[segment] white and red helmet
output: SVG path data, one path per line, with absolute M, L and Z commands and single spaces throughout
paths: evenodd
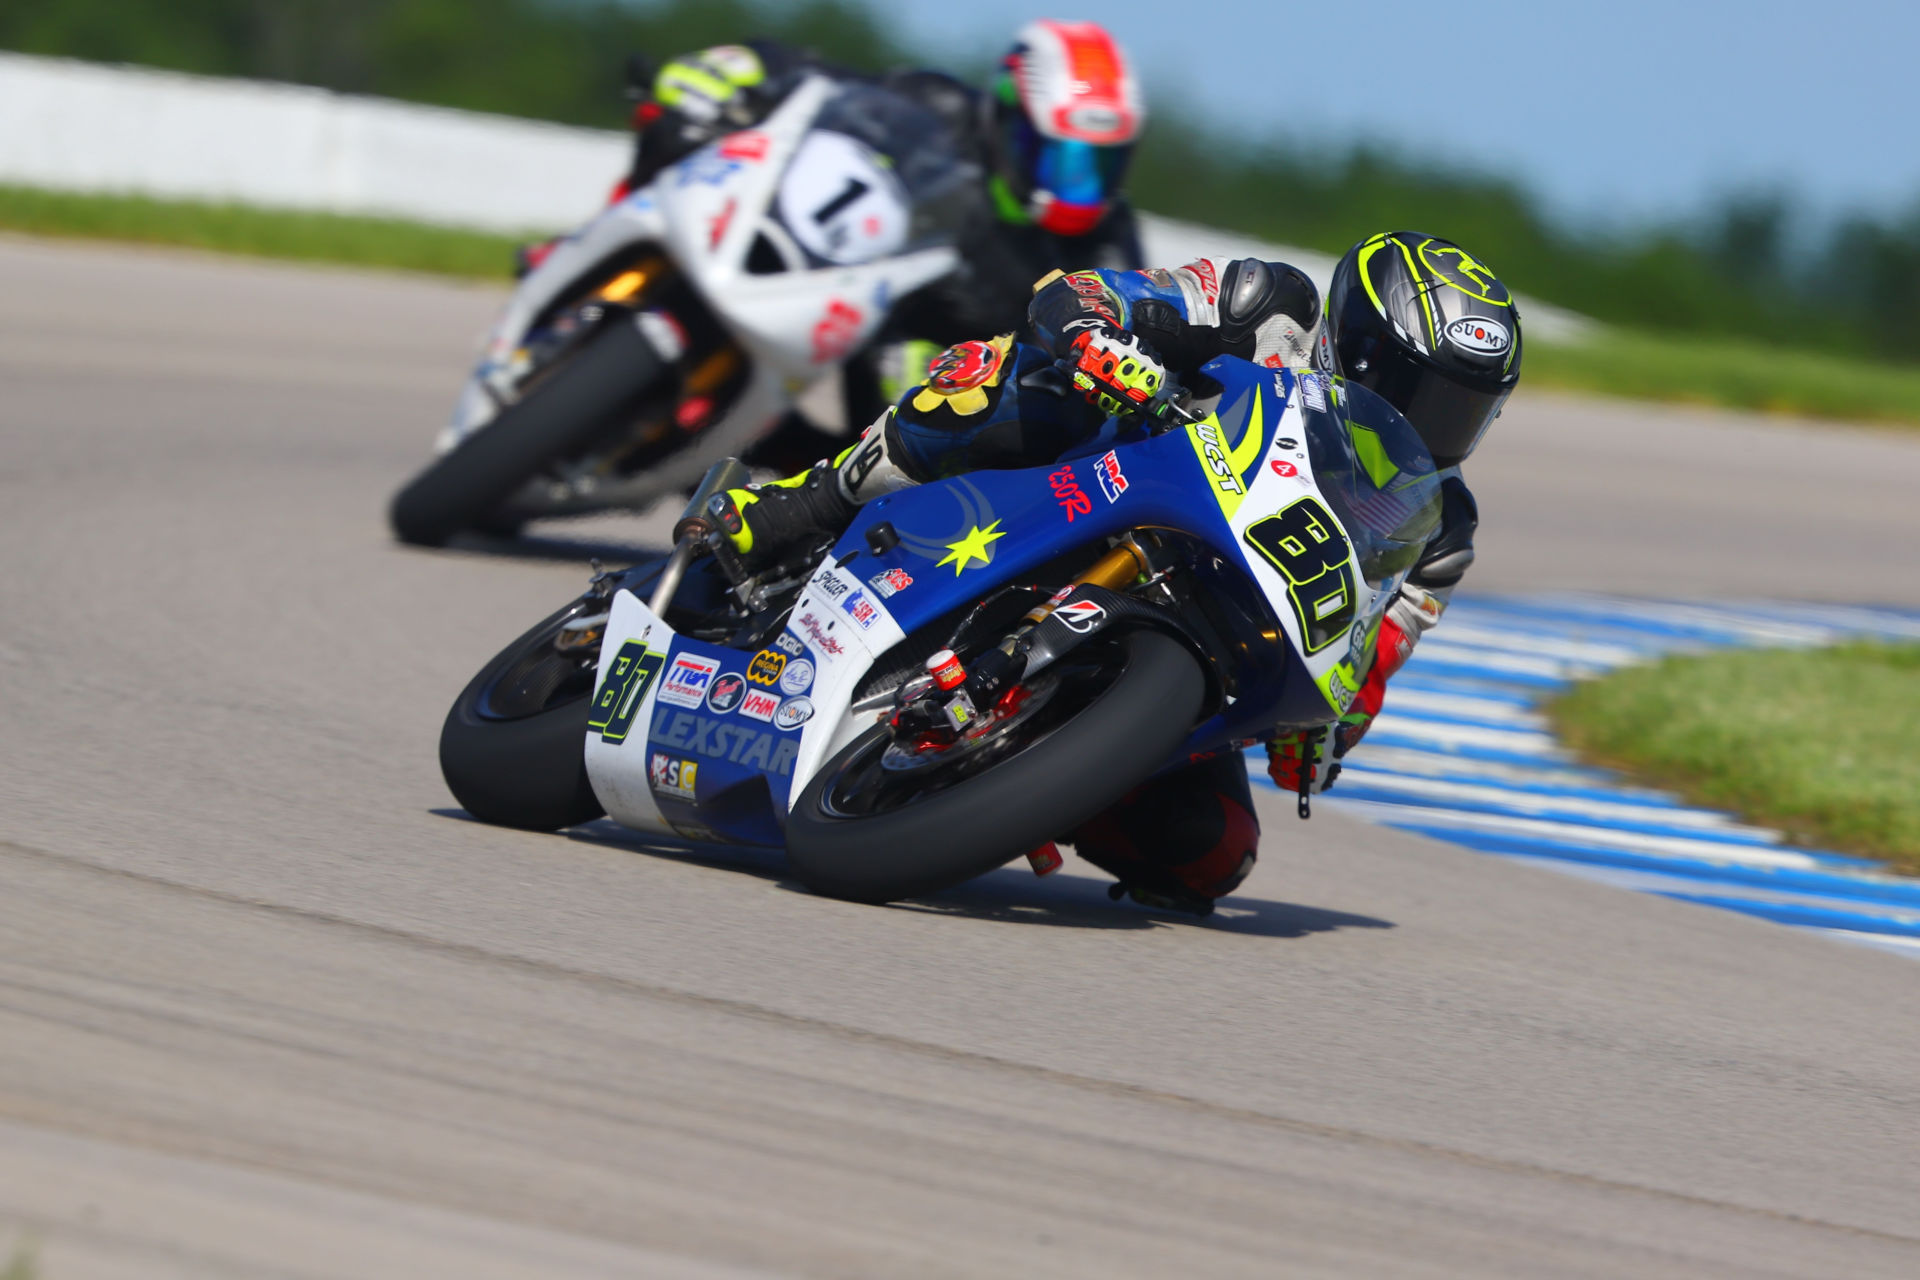
M 996 191 L 1004 214 L 1021 217 L 1057 234 L 1072 236 L 1091 233 L 1111 208 L 1146 115 L 1138 80 L 1118 43 L 1097 23 L 1041 20 L 1022 27 L 996 78 L 993 95 L 999 153 Z

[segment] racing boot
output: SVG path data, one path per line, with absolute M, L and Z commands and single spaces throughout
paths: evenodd
M 919 482 L 894 461 L 895 447 L 889 439 L 895 411 L 889 408 L 846 450 L 792 476 L 766 484 L 725 491 L 725 508 L 717 511 L 719 522 L 747 570 L 757 571 L 825 536 L 836 536 L 848 526 L 861 505 L 875 497 Z
M 725 491 L 725 504 L 710 506 L 745 568 L 757 572 L 827 536 L 838 535 L 852 520 L 859 506 L 842 492 L 836 470 L 824 461 L 793 476 L 763 485 Z

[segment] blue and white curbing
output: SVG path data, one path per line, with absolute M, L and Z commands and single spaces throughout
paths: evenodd
M 1384 711 L 1321 804 L 1354 817 L 1608 884 L 1741 913 L 1920 958 L 1920 880 L 1887 875 L 1873 862 L 1785 844 L 1779 833 L 1628 784 L 1612 772 L 1581 764 L 1553 738 L 1536 704 L 1577 680 L 1668 653 L 1743 646 L 1814 646 L 1863 637 L 1920 641 L 1920 611 L 1775 603 L 1687 604 L 1608 596 L 1462 597 L 1392 683 Z

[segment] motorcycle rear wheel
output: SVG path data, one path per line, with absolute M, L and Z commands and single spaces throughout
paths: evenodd
M 393 498 L 388 515 L 396 538 L 409 544 L 437 546 L 461 531 L 516 524 L 497 511 L 522 485 L 552 464 L 580 454 L 616 428 L 642 404 L 673 369 L 628 317 L 620 316 L 585 341 L 580 349 L 523 396 L 427 467 Z
M 1206 689 L 1198 662 L 1181 643 L 1159 632 L 1140 630 L 1114 638 L 1109 651 L 1110 682 L 1063 723 L 1036 721 L 1030 738 L 976 773 L 943 779 L 938 770 L 867 811 L 874 785 L 885 786 L 878 760 L 892 739 L 884 724 L 864 733 L 828 762 L 803 790 L 787 819 L 788 858 L 802 881 L 816 893 L 873 904 L 918 896 L 967 881 L 1046 843 L 1111 806 L 1167 759 L 1186 737 L 1199 714 Z

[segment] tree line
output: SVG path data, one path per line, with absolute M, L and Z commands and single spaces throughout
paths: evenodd
M 1781 197 L 1733 199 L 1705 218 L 1610 235 L 1570 229 L 1548 217 L 1524 186 L 1497 177 L 1430 166 L 1370 145 L 1312 154 L 1277 144 L 1251 146 L 1171 108 L 1158 110 L 1135 163 L 1131 188 L 1142 207 L 1332 253 L 1372 230 L 1409 227 L 1459 240 L 1487 258 L 1519 290 L 1599 318 L 1643 328 L 1752 338 L 1804 348 L 1862 352 L 1897 361 L 1920 361 L 1920 205 L 1905 219 L 1845 219 L 1810 247 L 1789 251 L 1790 205 Z M 9 0 L 0 7 L 0 48 L 209 74 L 280 80 L 429 103 L 603 127 L 623 126 L 625 55 L 636 50 L 656 58 L 757 33 L 807 46 L 839 64 L 868 70 L 915 61 L 915 51 L 850 0 L 791 0 L 774 6 L 739 0 L 670 0 L 645 6 L 604 0 L 125 0 Z

